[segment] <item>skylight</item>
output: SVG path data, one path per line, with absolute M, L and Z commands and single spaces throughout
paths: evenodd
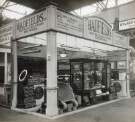
M 118 0 L 118 5 L 125 4 L 129 2 L 133 1 L 135 0 Z
M 116 3 L 116 0 L 104 0 L 100 3 L 98 3 L 98 2 L 91 5 L 86 6 L 76 10 L 72 11 L 72 13 L 76 13 L 76 15 L 83 16 L 92 15 L 97 13 L 95 12 L 101 12 L 104 8 L 108 8 L 115 7 Z M 22 17 L 27 15 L 33 12 L 34 10 L 25 6 L 21 5 L 11 2 L 9 2 L 9 3 L 5 9 L 4 8 L 2 15 L 3 13 L 3 16 L 13 19 L 18 19 L 22 18 Z M 120 5 L 125 4 L 129 2 L 133 1 L 135 0 L 117 0 L 118 5 Z M 6 0 L 0 0 L 0 6 L 2 6 Z
M 133 0 L 116 0 L 118 1 L 114 0 L 104 0 L 101 2 L 102 1 L 98 2 L 94 3 L 94 4 L 83 7 L 73 11 L 72 13 L 73 13 L 80 16 L 87 16 L 96 14 L 97 12 L 101 12 L 103 9 L 115 7 L 116 5 L 116 1 L 118 6 L 124 4 L 129 3 L 127 2 L 135 1 Z
M 84 16 L 85 16 L 91 13 L 91 14 L 96 12 L 97 8 L 96 4 L 91 4 L 93 5 L 86 6 L 76 10 L 74 12 L 79 15 Z
M 3 16 L 13 19 L 19 19 L 33 12 L 34 10 L 30 8 L 26 7 L 22 5 L 17 4 L 12 2 L 10 2 L 7 6 L 3 11 L 3 13 L 2 11 Z
M 2 6 L 6 0 L 0 0 L 0 6 Z

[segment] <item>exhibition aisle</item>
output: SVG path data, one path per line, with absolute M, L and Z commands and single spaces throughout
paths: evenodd
M 23 121 L 30 122 L 39 122 L 37 121 L 44 122 L 51 122 L 49 121 L 56 122 L 83 122 L 81 121 L 88 122 L 133 122 L 135 119 L 135 108 L 134 110 L 135 102 L 135 98 L 131 98 L 133 99 L 126 99 L 113 103 L 99 107 L 91 109 L 75 114 L 68 116 L 63 117 L 58 119 L 52 120 L 50 120 L 39 117 L 26 114 L 25 114 L 14 112 L 8 109 L 2 108 L 0 108 L 0 122 L 25 122 Z

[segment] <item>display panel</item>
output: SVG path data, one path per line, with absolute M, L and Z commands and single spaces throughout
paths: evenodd
M 82 64 L 80 63 L 72 63 L 71 66 L 71 73 L 73 81 L 72 79 L 72 85 L 73 89 L 82 89 L 83 88 L 82 75 Z
M 4 84 L 4 66 L 0 66 L 0 84 Z
M 118 69 L 126 69 L 126 61 L 118 61 L 117 66 Z
M 32 109 L 36 112 L 44 113 L 46 109 L 41 106 L 46 104 L 46 74 L 47 76 L 46 67 L 46 43 L 47 45 L 46 38 L 46 33 L 38 35 L 37 35 L 36 35 L 32 37 L 25 38 L 18 41 L 17 46 L 17 61 L 18 67 L 18 87 L 17 92 L 18 90 L 18 95 L 17 99 L 18 99 L 17 107 L 23 109 L 29 109 L 34 108 Z
M 0 85 L 3 85 L 4 83 L 4 79 L 5 81 L 4 76 L 5 72 L 4 74 L 5 70 L 4 57 L 4 53 L 0 53 Z

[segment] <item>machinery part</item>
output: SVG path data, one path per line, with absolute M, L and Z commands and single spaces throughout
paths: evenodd
M 39 86 L 35 88 L 34 93 L 35 99 L 41 99 L 43 97 L 44 93 L 44 91 L 42 87 Z
M 36 104 L 37 106 L 43 104 L 41 103 L 46 102 L 44 101 L 45 99 L 45 91 L 46 93 L 45 89 L 44 84 L 37 84 L 35 85 L 34 86 L 34 97 L 36 101 Z
M 67 104 L 65 102 L 61 101 L 60 102 L 61 106 L 62 104 L 62 109 L 65 110 L 68 108 Z
M 118 92 L 120 92 L 122 88 L 121 89 L 121 84 L 118 82 L 116 82 L 112 85 L 115 87 L 115 91 Z
M 19 81 L 22 82 L 26 79 L 28 72 L 25 68 L 24 70 L 22 70 L 19 76 Z
M 62 106 L 63 111 L 64 110 L 67 110 L 68 108 L 68 104 L 72 104 L 73 106 L 72 110 L 73 110 L 77 109 L 78 105 L 78 103 L 75 98 L 73 91 L 70 85 L 71 84 L 65 83 L 61 84 L 58 84 L 59 88 L 58 89 L 58 99 L 60 102 Z

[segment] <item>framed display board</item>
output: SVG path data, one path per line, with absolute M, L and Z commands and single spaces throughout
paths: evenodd
M 126 69 L 126 61 L 118 61 L 117 65 L 117 69 Z

